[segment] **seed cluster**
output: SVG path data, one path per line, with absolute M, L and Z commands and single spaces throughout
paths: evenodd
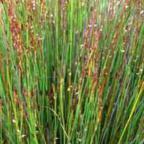
M 60 11 L 61 15 L 60 15 L 62 19 L 62 27 L 65 32 L 66 28 L 67 22 L 66 14 L 68 2 L 68 0 L 61 0 L 59 1 L 60 5 L 59 3 L 60 7 Z
M 8 16 L 9 14 L 10 26 L 10 30 L 12 34 L 12 38 L 14 47 L 18 53 L 19 54 L 23 53 L 22 52 L 22 46 L 21 33 L 20 35 L 21 31 L 21 26 L 19 22 L 18 22 L 15 14 L 14 13 L 13 9 L 9 7 Z
M 19 71 L 23 72 L 22 71 L 22 59 L 23 47 L 23 43 L 21 33 L 21 25 L 17 18 L 16 14 L 15 13 L 15 7 L 14 3 L 9 2 L 7 3 L 8 7 L 8 13 L 10 26 L 10 30 L 12 35 L 13 46 L 17 53 L 18 59 L 18 63 Z

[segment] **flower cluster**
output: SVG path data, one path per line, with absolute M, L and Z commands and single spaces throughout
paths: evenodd
M 17 21 L 16 16 L 13 12 L 14 11 L 10 8 L 9 7 L 9 12 L 8 12 L 10 20 L 10 30 L 12 34 L 13 45 L 16 50 L 17 50 L 18 54 L 21 54 L 22 52 L 22 46 L 21 33 L 20 35 L 21 31 L 21 26 L 19 22 Z
M 21 23 L 19 22 L 17 17 L 15 13 L 15 5 L 12 3 L 8 2 L 7 5 L 8 3 L 8 12 L 10 27 L 10 31 L 12 35 L 13 46 L 17 53 L 18 59 L 18 66 L 20 71 L 22 71 L 22 58 L 21 58 L 23 51 L 23 44 L 21 32 Z

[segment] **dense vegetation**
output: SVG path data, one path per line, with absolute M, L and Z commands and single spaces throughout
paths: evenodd
M 0 0 L 0 144 L 144 144 L 144 21 L 144 0 Z

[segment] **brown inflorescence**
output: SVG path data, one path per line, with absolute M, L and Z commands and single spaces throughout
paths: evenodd
M 99 65 L 98 67 L 98 62 L 100 58 L 99 52 L 98 50 L 99 42 L 101 37 L 102 31 L 102 26 L 98 26 L 96 22 L 97 22 L 97 16 L 98 14 L 96 10 L 92 10 L 90 19 L 89 20 L 88 25 L 85 30 L 84 35 L 84 41 L 83 48 L 85 49 L 86 53 L 85 57 L 84 58 L 84 64 L 82 68 L 82 76 L 85 77 L 90 77 L 92 79 L 93 83 L 93 88 L 92 86 L 93 92 L 96 87 L 97 87 L 98 83 L 98 71 Z M 102 112 L 103 108 L 102 103 L 102 95 L 104 87 L 104 83 L 101 84 L 103 85 L 98 86 L 98 122 L 100 122 L 102 118 Z M 89 91 L 91 91 L 90 89 Z
M 119 9 L 120 8 L 122 8 L 121 15 L 120 13 L 121 17 L 125 12 L 126 10 L 129 6 L 130 0 L 123 0 L 125 1 L 121 0 L 110 0 L 108 4 L 108 16 L 110 20 L 111 18 L 111 20 L 115 17 L 117 12 Z
M 17 17 L 15 13 L 15 5 L 13 2 L 12 4 L 10 0 L 9 2 L 7 2 L 8 9 L 8 13 L 10 26 L 10 31 L 12 35 L 13 46 L 17 53 L 18 59 L 18 63 L 19 71 L 22 72 L 22 61 L 23 45 L 21 31 L 21 23 L 19 22 Z
M 62 23 L 62 28 L 64 32 L 66 30 L 67 22 L 67 11 L 66 13 L 67 8 L 68 0 L 60 0 L 59 3 L 60 9 L 59 7 L 60 13 L 60 14 L 62 22 L 61 25 Z
M 11 8 L 9 8 L 8 12 L 10 19 L 10 30 L 12 34 L 13 45 L 16 50 L 18 53 L 19 54 L 21 55 L 22 53 L 22 42 L 20 33 L 21 31 L 21 27 L 16 18 L 16 15 L 13 13 Z
M 36 0 L 27 0 L 26 2 L 28 11 L 32 11 L 31 12 L 36 10 L 36 5 L 37 7 Z
M 29 39 L 29 45 L 27 45 L 27 50 L 28 54 L 30 52 L 34 52 L 35 56 L 36 54 L 38 49 L 36 48 L 39 48 L 41 52 L 42 50 L 42 39 L 41 32 L 43 31 L 37 32 L 34 30 L 37 28 L 41 28 L 42 30 L 46 21 L 47 16 L 46 1 L 47 0 L 41 0 L 40 3 L 37 2 L 39 1 L 33 0 L 27 0 L 26 3 L 27 14 L 27 18 L 25 26 L 25 30 L 28 31 Z M 37 4 L 40 4 L 40 8 L 39 5 Z
M 98 65 L 98 58 L 99 60 L 98 49 L 99 42 L 101 35 L 101 28 L 98 27 L 96 23 L 97 19 L 97 15 L 96 10 L 93 10 L 91 14 L 91 16 L 89 20 L 88 25 L 85 30 L 84 32 L 83 43 L 83 48 L 85 49 L 86 53 L 86 54 L 83 60 L 84 60 L 84 65 L 82 71 L 82 73 L 83 77 L 87 76 L 94 77 L 92 78 L 96 81 L 94 82 L 97 83 L 97 79 Z
M 40 2 L 41 10 L 41 18 L 42 26 L 44 22 L 45 23 L 47 16 L 47 11 L 46 4 L 46 0 L 42 0 L 40 1 L 41 3 Z

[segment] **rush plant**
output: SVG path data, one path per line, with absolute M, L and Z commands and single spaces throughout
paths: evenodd
M 144 2 L 139 0 L 18 0 L 0 0 L 0 144 L 144 144 L 144 25 L 143 21 L 144 17 Z

